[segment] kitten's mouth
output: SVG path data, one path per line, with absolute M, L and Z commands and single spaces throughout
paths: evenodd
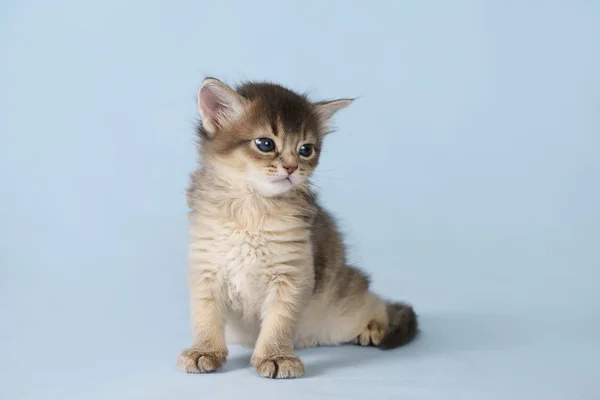
M 277 183 L 289 183 L 291 184 L 292 182 L 290 178 L 290 176 L 286 176 L 288 177 L 281 177 L 273 180 L 272 182 Z

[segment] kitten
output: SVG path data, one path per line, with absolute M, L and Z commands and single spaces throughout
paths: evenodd
M 223 366 L 228 354 L 226 343 L 236 343 L 254 348 L 251 363 L 261 376 L 272 378 L 291 378 L 303 375 L 306 369 L 293 349 L 351 343 L 389 349 L 408 343 L 417 333 L 417 316 L 410 305 L 385 301 L 369 289 L 369 279 L 363 272 L 347 263 L 343 241 L 333 219 L 318 203 L 310 187 L 309 178 L 317 166 L 322 150 L 324 136 L 330 132 L 330 122 L 335 113 L 352 103 L 351 98 L 312 103 L 304 96 L 272 83 L 245 83 L 234 90 L 215 78 L 206 78 L 198 90 L 198 107 L 201 119 L 198 131 L 201 166 L 193 173 L 188 191 L 190 244 L 188 273 L 191 304 L 192 346 L 181 353 L 177 364 L 181 370 L 191 373 L 212 372 Z

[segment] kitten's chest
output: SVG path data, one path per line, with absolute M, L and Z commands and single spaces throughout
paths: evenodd
M 272 266 L 272 255 L 273 251 L 271 243 L 266 239 L 263 232 L 236 230 L 228 234 L 223 235 L 217 240 L 216 247 L 220 249 L 217 256 L 219 260 L 219 267 L 218 274 L 222 283 L 229 289 L 233 297 L 238 297 L 243 294 L 246 296 L 261 289 L 262 285 L 261 282 L 269 272 L 269 270 Z
M 202 249 L 198 264 L 214 277 L 218 292 L 223 294 L 226 307 L 246 313 L 258 312 L 272 280 L 276 276 L 289 266 L 289 261 L 293 258 L 304 258 L 309 257 L 310 250 L 308 241 L 309 233 L 307 228 L 291 221 L 273 218 L 266 218 L 259 224 L 255 224 L 249 230 L 248 225 L 234 220 L 223 221 L 209 218 L 196 223 L 197 248 Z

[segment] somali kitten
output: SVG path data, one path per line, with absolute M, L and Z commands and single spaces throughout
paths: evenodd
M 312 102 L 305 96 L 273 83 L 245 83 L 234 89 L 214 78 L 206 78 L 198 90 L 198 107 L 201 119 L 198 130 L 200 167 L 192 174 L 188 191 L 190 244 L 188 275 L 191 305 L 192 345 L 181 353 L 177 364 L 181 370 L 191 373 L 212 372 L 223 366 L 228 355 L 227 342 L 253 347 L 251 363 L 261 376 L 272 378 L 291 378 L 301 376 L 305 371 L 304 365 L 294 353 L 295 348 L 352 343 L 389 350 L 410 342 L 417 334 L 417 316 L 409 304 L 387 301 L 371 291 L 368 276 L 347 262 L 343 240 L 332 217 L 319 205 L 308 181 L 319 161 L 325 136 L 331 131 L 330 122 L 336 112 L 352 103 L 352 99 Z

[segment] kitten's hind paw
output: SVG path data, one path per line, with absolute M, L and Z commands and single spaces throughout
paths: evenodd
M 378 346 L 381 342 L 385 334 L 385 326 L 382 324 L 373 320 L 371 321 L 359 335 L 350 342 L 361 346 Z

